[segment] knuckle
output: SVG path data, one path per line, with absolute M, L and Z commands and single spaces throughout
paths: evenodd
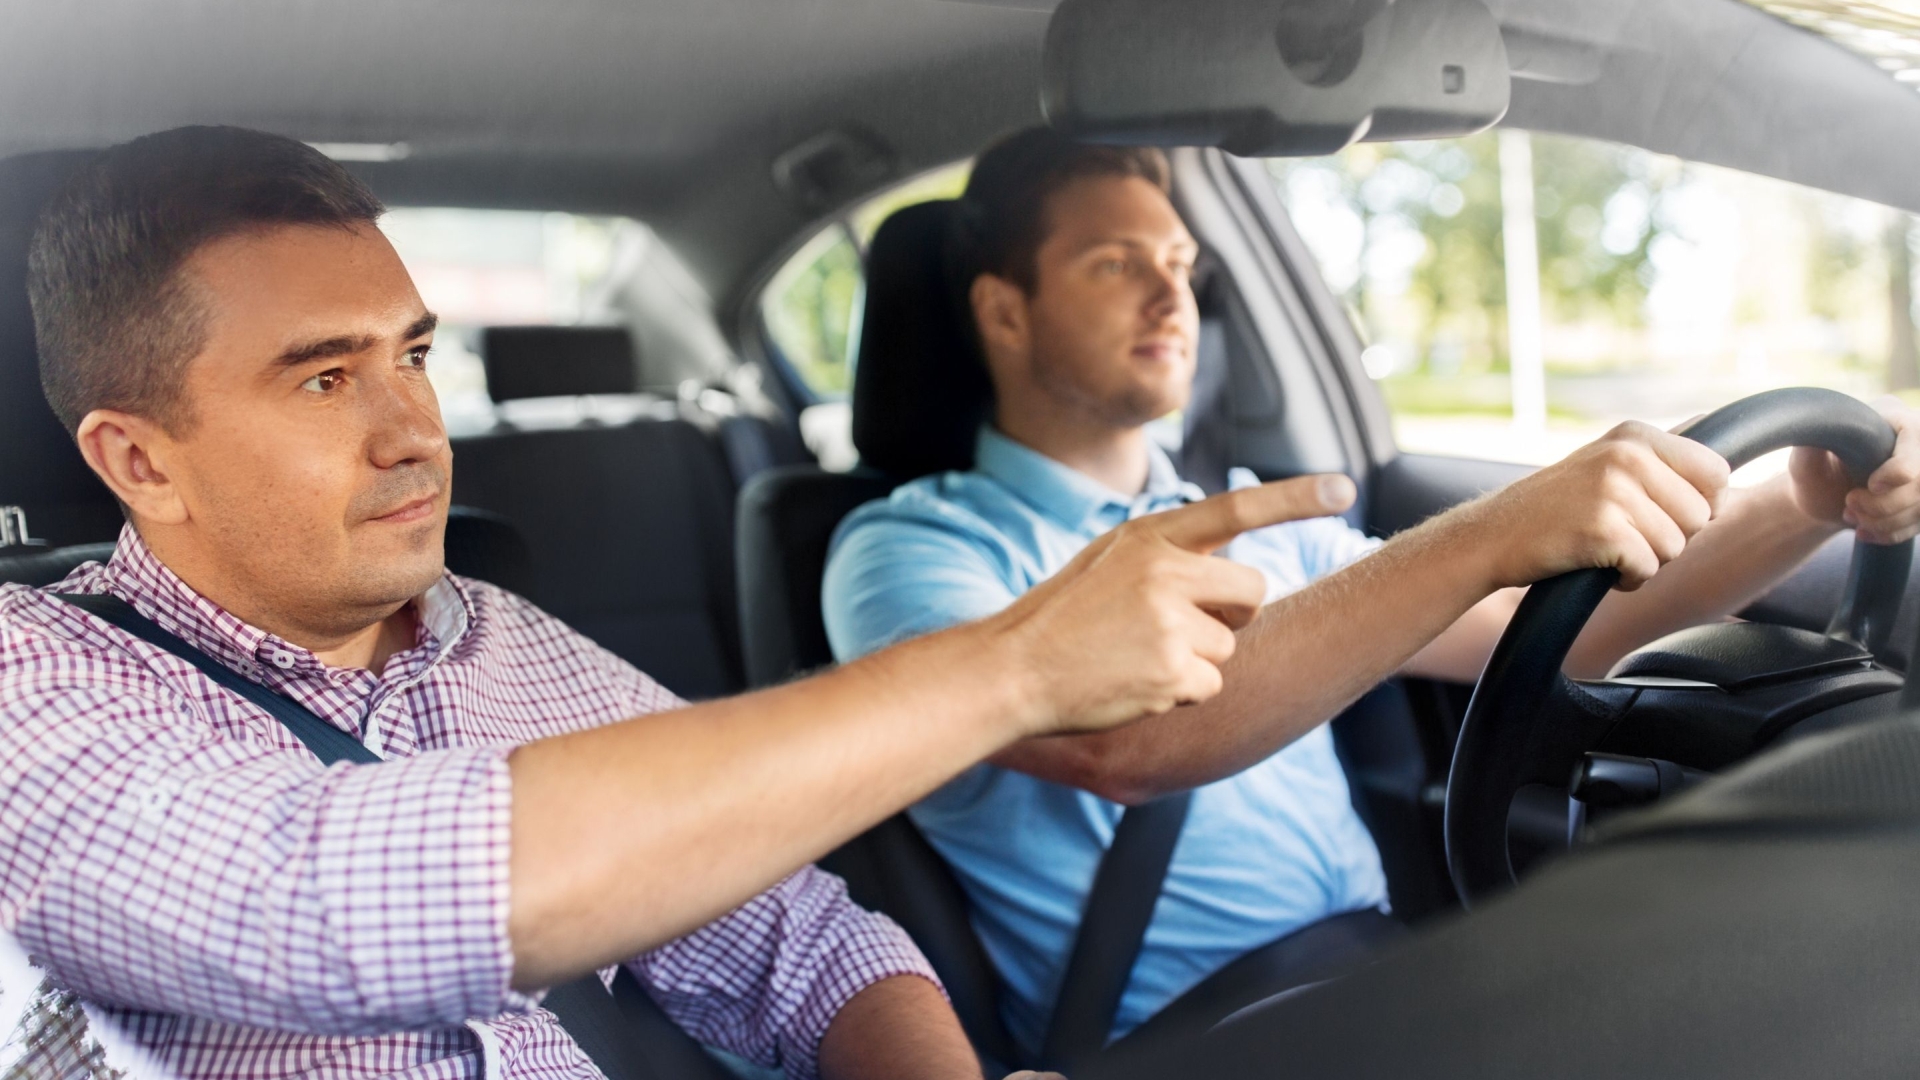
M 1184 647 L 1177 645 L 1170 639 L 1165 639 L 1162 643 L 1155 661 L 1170 681 L 1179 682 L 1190 654 Z
M 1610 441 L 1601 448 L 1600 457 L 1601 463 L 1610 475 L 1618 475 L 1630 472 L 1638 467 L 1646 451 L 1640 444 L 1628 441 Z

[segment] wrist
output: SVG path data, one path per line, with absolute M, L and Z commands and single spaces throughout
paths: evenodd
M 1054 729 L 1066 707 L 1052 698 L 1061 681 L 1049 675 L 1040 659 L 1039 642 L 1031 641 L 1028 624 L 1011 610 L 951 630 L 953 656 L 944 665 L 960 683 L 955 690 L 977 700 L 986 710 L 986 721 L 995 726 L 994 736 L 1004 744 Z
M 1021 674 L 1017 656 L 991 628 L 998 615 L 976 623 L 964 624 L 893 645 L 842 665 L 823 677 L 847 688 L 843 692 L 860 702 L 885 702 L 885 712 L 915 729 L 931 724 L 940 732 L 938 759 L 970 764 L 988 757 L 1028 734 L 1029 728 L 1042 724 L 1028 678 Z
M 1523 533 L 1502 522 L 1496 495 L 1489 495 L 1462 505 L 1431 520 L 1415 532 L 1427 532 L 1426 545 L 1431 549 L 1429 557 L 1438 560 L 1448 578 L 1470 587 L 1476 600 L 1506 587 L 1527 584 L 1526 575 L 1512 568 L 1522 558 L 1513 551 Z

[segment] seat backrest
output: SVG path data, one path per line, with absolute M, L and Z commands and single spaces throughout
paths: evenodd
M 842 517 L 861 504 L 885 495 L 894 485 L 878 473 L 834 474 L 809 465 L 769 469 L 750 482 L 739 496 L 738 543 L 744 655 L 751 686 L 771 685 L 833 663 L 820 610 L 820 589 L 831 536 Z M 821 867 L 845 879 L 855 902 L 890 916 L 912 936 L 941 978 L 963 1026 L 979 1052 L 997 1064 L 1016 1060 L 999 1014 L 1000 982 L 969 922 L 966 898 L 950 869 L 904 814 L 897 815 L 820 860 Z
M 746 685 L 740 659 L 732 516 L 736 484 L 715 423 L 695 424 L 673 403 L 655 402 L 632 419 L 609 425 L 585 418 L 568 426 L 521 429 L 504 425 L 483 434 L 455 439 L 454 500 L 504 516 L 525 536 L 534 566 L 529 598 L 682 696 L 698 700 L 736 692 Z M 631 392 L 638 384 L 632 342 L 624 329 L 598 327 L 487 328 L 481 338 L 491 395 L 497 400 Z
M 883 476 L 865 471 L 838 475 L 810 465 L 769 468 L 750 481 L 740 493 L 737 516 L 737 544 L 743 655 L 749 685 L 768 686 L 831 664 L 833 659 L 821 613 L 821 585 L 832 532 L 849 512 L 866 502 L 885 496 L 894 485 Z
M 738 648 L 738 613 L 733 573 L 732 480 L 721 451 L 707 434 L 685 419 L 641 419 L 615 426 L 497 432 L 455 441 L 455 501 L 494 512 L 514 522 L 526 538 L 535 568 L 531 600 L 684 697 L 699 699 L 734 693 L 744 686 Z
M 84 152 L 47 152 L 0 160 L 0 505 L 22 506 L 37 536 L 57 546 L 110 541 L 117 535 L 123 517 L 110 493 L 85 464 L 73 442 L 49 408 L 40 385 L 35 338 L 25 284 L 29 243 L 42 209 L 70 173 L 91 156 Z

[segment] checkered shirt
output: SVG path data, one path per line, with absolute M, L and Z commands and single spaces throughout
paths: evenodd
M 511 747 L 683 704 L 648 677 L 509 592 L 449 574 L 419 599 L 418 639 L 380 673 L 324 666 L 312 653 L 234 618 L 167 570 L 129 526 L 108 564 L 88 564 L 51 590 L 0 586 L 0 924 L 38 964 L 181 1080 L 266 1080 L 283 1077 L 594 1077 L 600 1074 L 549 1013 L 509 987 L 513 958 L 507 936 Z M 860 989 L 893 975 L 935 977 L 911 941 L 892 922 L 852 905 L 840 880 L 808 867 L 718 921 L 628 963 L 662 1008 L 695 1038 L 799 1078 L 815 1075 L 817 1046 L 834 1014 Z M 46 594 L 111 592 L 180 637 L 363 740 L 385 763 L 324 767 L 269 714 L 214 684 L 189 664 Z

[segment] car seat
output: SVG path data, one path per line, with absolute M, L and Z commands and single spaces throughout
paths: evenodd
M 868 293 L 854 377 L 854 438 L 863 465 L 853 473 L 831 473 L 814 466 L 787 466 L 762 472 L 741 491 L 737 519 L 743 653 L 749 684 L 767 686 L 833 663 L 820 610 L 820 588 L 832 532 L 848 512 L 913 477 L 971 466 L 975 433 L 990 407 L 991 391 L 943 262 L 954 202 L 936 201 L 903 208 L 884 221 L 868 250 Z M 855 901 L 893 917 L 912 935 L 939 974 L 970 1040 L 991 1063 L 1011 1063 L 1017 1056 L 999 1015 L 1000 981 L 970 925 L 966 898 L 951 871 L 904 814 L 900 813 L 822 859 L 820 865 L 846 879 Z
M 523 530 L 532 553 L 536 582 L 528 598 L 684 697 L 699 699 L 737 692 L 744 684 L 738 646 L 736 585 L 732 565 L 734 473 L 719 438 L 678 402 L 637 397 L 637 365 L 629 335 L 621 328 L 589 327 L 488 328 L 481 338 L 490 394 L 497 403 L 610 394 L 628 395 L 613 422 L 601 422 L 590 408 L 568 422 L 498 426 L 489 432 L 455 440 L 455 501 L 499 513 Z

